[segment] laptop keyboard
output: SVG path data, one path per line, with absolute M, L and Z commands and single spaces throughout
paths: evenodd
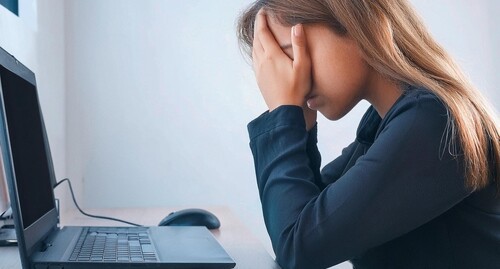
M 148 228 L 142 227 L 85 227 L 80 236 L 69 260 L 77 262 L 157 262 L 157 255 L 148 232 Z

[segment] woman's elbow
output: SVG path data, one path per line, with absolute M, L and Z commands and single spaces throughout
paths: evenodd
M 314 257 L 310 257 L 310 252 L 307 248 L 302 240 L 297 239 L 297 236 L 293 234 L 293 231 L 288 233 L 283 233 L 279 238 L 275 248 L 276 260 L 279 265 L 284 269 L 311 269 L 322 268 L 312 262 Z
M 348 260 L 352 253 L 347 246 L 340 247 L 340 245 L 334 244 L 335 240 L 328 240 L 320 231 L 319 234 L 311 233 L 304 234 L 304 231 L 298 230 L 295 228 L 290 228 L 286 231 L 281 233 L 279 237 L 274 242 L 274 247 L 277 263 L 284 269 L 324 269 Z M 329 241 L 329 245 L 325 243 Z

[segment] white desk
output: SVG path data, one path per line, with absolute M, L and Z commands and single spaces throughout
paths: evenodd
M 216 208 L 205 208 L 217 216 L 221 222 L 221 228 L 212 232 L 220 243 L 235 261 L 237 269 L 281 269 L 271 257 L 260 243 L 242 223 L 234 216 L 229 209 L 222 207 Z M 160 220 L 169 213 L 179 209 L 173 208 L 125 208 L 121 209 L 90 209 L 86 211 L 89 213 L 120 218 L 133 222 L 151 226 L 156 226 Z M 67 212 L 61 216 L 61 225 L 66 226 L 123 226 L 119 223 L 110 221 L 89 218 L 80 214 L 76 211 Z M 21 269 L 21 266 L 17 247 L 0 247 L 0 269 Z

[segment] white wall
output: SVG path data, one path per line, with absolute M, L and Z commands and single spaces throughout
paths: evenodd
M 66 44 L 66 93 L 67 175 L 75 182 L 75 186 L 86 207 L 174 206 L 185 207 L 202 207 L 212 205 L 228 205 L 245 222 L 270 250 L 270 245 L 263 225 L 245 124 L 265 110 L 250 68 L 238 53 L 234 22 L 240 10 L 251 1 L 246 0 L 206 1 L 97 1 L 66 1 Z M 500 98 L 495 86 L 500 83 L 498 75 L 500 54 L 494 49 L 500 47 L 497 14 L 500 5 L 494 0 L 469 1 L 465 0 L 422 1 L 413 2 L 436 37 L 458 60 L 476 85 L 498 106 Z M 336 157 L 344 146 L 354 139 L 357 123 L 368 105 L 365 101 L 343 119 L 333 123 L 320 118 L 319 144 L 325 163 Z M 335 268 L 349 268 L 345 263 Z
M 66 1 L 67 128 L 67 174 L 74 182 L 86 207 L 162 206 L 199 207 L 211 205 L 228 205 L 261 234 L 266 234 L 262 223 L 251 155 L 249 150 L 246 129 L 246 123 L 265 109 L 257 92 L 251 69 L 244 61 L 237 46 L 235 31 L 235 19 L 245 1 L 130 1 Z
M 64 59 L 64 0 L 46 0 L 37 2 L 33 0 L 19 0 L 19 17 L 13 14 L 2 6 L 0 6 L 0 46 L 14 56 L 35 73 L 36 77 L 42 111 L 44 116 L 56 173 L 59 181 L 66 173 L 65 150 L 66 146 L 65 139 L 66 135 L 65 120 L 65 90 Z M 66 200 L 66 190 L 57 189 L 56 197 Z
M 414 0 L 413 4 L 419 12 L 437 40 L 441 43 L 463 68 L 477 87 L 500 109 L 500 91 L 498 90 L 500 69 L 500 54 L 498 50 L 500 43 L 500 31 L 498 27 L 500 21 L 498 15 L 500 11 L 500 1 L 494 0 L 481 0 L 477 1 L 459 0 L 441 0 L 437 1 L 421 0 Z
M 37 19 L 38 23 L 37 32 L 37 54 L 39 67 L 36 72 L 37 84 L 40 95 L 40 100 L 49 139 L 56 176 L 58 182 L 66 176 L 66 93 L 64 35 L 64 0 L 44 0 L 38 1 L 36 6 L 38 11 Z M 61 184 L 55 191 L 56 197 L 61 200 L 61 206 L 63 210 L 73 206 L 70 201 L 68 187 Z

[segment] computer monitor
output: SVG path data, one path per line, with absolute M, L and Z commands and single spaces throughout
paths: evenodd
M 19 241 L 25 244 L 22 248 L 31 251 L 44 235 L 54 228 L 57 222 L 58 216 L 52 189 L 55 178 L 45 128 L 41 114 L 36 87 L 35 76 L 32 72 L 0 47 L 0 116 L 2 120 L 0 126 L 0 145 L 3 158 L 3 164 L 5 178 L 9 187 L 10 202 L 13 209 L 14 224 L 25 232 L 17 234 Z M 15 195 L 15 190 L 19 195 Z

